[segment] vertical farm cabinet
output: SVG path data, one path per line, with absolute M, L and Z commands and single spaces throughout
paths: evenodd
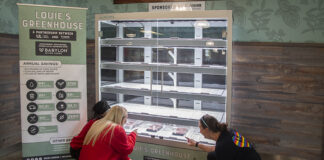
M 231 67 L 232 41 L 232 11 L 193 11 L 189 12 L 161 12 L 102 14 L 96 15 L 96 98 L 108 101 L 110 105 L 119 105 L 128 109 L 129 119 L 124 127 L 127 133 L 138 128 L 138 136 L 135 149 L 130 157 L 134 159 L 155 160 L 166 159 L 170 160 L 193 159 L 206 159 L 206 153 L 198 149 L 187 145 L 185 137 L 189 137 L 206 144 L 215 145 L 215 142 L 204 138 L 199 132 L 198 121 L 205 113 L 216 117 L 219 121 L 229 123 L 231 104 L 231 79 L 232 71 Z

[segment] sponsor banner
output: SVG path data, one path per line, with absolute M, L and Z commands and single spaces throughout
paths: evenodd
M 36 55 L 41 56 L 71 56 L 71 44 L 69 43 L 51 42 L 36 42 L 35 44 L 36 51 Z
M 69 150 L 69 144 L 73 136 L 78 134 L 87 121 L 87 117 L 86 54 L 86 13 L 87 9 L 83 8 L 56 6 L 21 4 L 17 4 L 19 9 L 19 21 L 20 77 L 21 113 L 22 143 L 22 155 L 24 160 L 66 159 L 70 159 Z
M 195 2 L 191 1 L 193 2 L 174 2 L 156 3 L 149 3 L 149 12 L 153 12 L 168 11 L 200 11 L 205 10 L 205 2 Z

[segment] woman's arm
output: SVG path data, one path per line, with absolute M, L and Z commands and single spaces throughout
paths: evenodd
M 70 143 L 70 147 L 74 149 L 81 149 L 83 144 L 84 139 L 88 131 L 92 125 L 95 121 L 96 120 L 90 120 L 82 129 L 80 133 L 77 136 L 73 137 Z
M 198 143 L 194 140 L 187 137 L 186 136 L 187 142 L 187 144 L 190 146 L 195 146 L 203 150 L 204 151 L 208 152 L 212 152 L 215 151 L 215 146 L 213 146 L 202 144 L 198 142 Z
M 128 155 L 132 152 L 135 145 L 136 139 L 136 132 L 131 132 L 127 137 L 125 130 L 120 126 L 116 126 L 114 133 L 114 135 L 111 142 L 112 147 L 118 152 L 122 154 Z

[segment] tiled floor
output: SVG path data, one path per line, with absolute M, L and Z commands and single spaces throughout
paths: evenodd
M 263 154 L 262 154 L 260 154 L 260 155 L 262 159 L 263 160 L 307 160 L 305 159 L 300 158 L 292 157 L 277 155 Z

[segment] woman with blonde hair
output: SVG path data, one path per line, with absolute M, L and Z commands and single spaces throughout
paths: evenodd
M 104 117 L 100 119 L 93 123 L 93 124 L 87 133 L 85 138 L 83 144 L 79 159 L 82 160 L 88 160 L 92 159 L 97 160 L 129 160 L 128 156 L 133 150 L 136 140 L 137 131 L 136 130 L 132 132 L 127 136 L 123 126 L 126 122 L 128 117 L 127 111 L 124 107 L 118 106 L 113 106 L 109 111 Z

